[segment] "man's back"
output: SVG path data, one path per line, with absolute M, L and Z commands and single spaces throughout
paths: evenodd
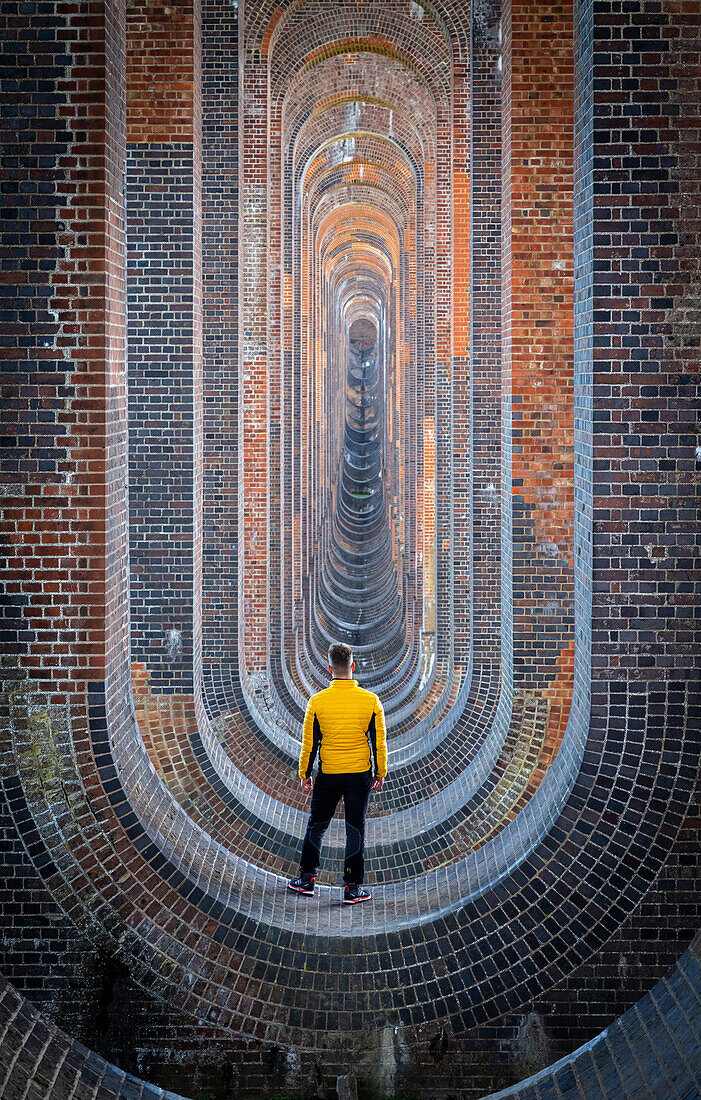
M 346 829 L 343 903 L 354 904 L 370 900 L 371 894 L 363 888 L 365 819 L 371 791 L 381 792 L 387 772 L 387 744 L 383 709 L 376 695 L 360 687 L 350 675 L 355 667 L 350 646 L 345 643 L 333 643 L 329 649 L 329 671 L 334 677 L 328 688 L 312 696 L 306 708 L 299 768 L 302 791 L 312 794 L 310 813 L 301 853 L 299 877 L 288 883 L 288 889 L 305 896 L 312 896 L 321 852 L 321 843 L 341 798 L 344 802 Z M 316 780 L 311 777 L 317 752 L 320 758 L 320 768 Z
M 310 775 L 318 751 L 322 770 L 326 774 L 363 772 L 371 769 L 377 776 L 385 776 L 387 769 L 386 735 L 383 709 L 377 695 L 360 687 L 355 679 L 337 678 L 328 687 L 310 698 L 305 715 L 302 748 L 299 773 L 302 777 Z

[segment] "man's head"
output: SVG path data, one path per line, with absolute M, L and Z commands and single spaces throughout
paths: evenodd
M 332 675 L 337 678 L 349 678 L 355 667 L 351 647 L 344 643 L 338 642 L 332 644 L 329 649 L 328 654 L 329 663 L 328 668 Z

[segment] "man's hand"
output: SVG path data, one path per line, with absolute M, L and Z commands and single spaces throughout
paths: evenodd
M 304 793 L 311 793 L 313 788 L 313 777 L 305 777 L 301 779 L 301 788 Z
M 381 791 L 383 787 L 384 781 L 384 777 L 375 776 L 372 783 L 371 790 L 377 792 Z

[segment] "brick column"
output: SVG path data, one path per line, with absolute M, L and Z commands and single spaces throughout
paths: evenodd
M 206 313 L 203 355 L 204 470 L 203 533 L 204 538 L 202 611 L 203 617 L 203 661 L 212 672 L 237 661 L 238 584 L 237 579 L 238 459 L 238 116 L 238 12 L 228 0 L 202 0 L 203 41 L 202 70 L 203 109 L 203 307 Z
M 153 686 L 163 691 L 192 691 L 199 675 L 200 651 L 202 404 L 200 15 L 198 0 L 179 0 L 165 7 L 138 0 L 128 10 L 127 92 L 128 96 L 128 333 L 130 449 L 130 542 L 132 659 L 145 664 Z
M 267 68 L 257 55 L 245 57 L 245 72 L 240 103 L 240 128 L 246 151 L 241 163 L 241 189 L 239 195 L 240 245 L 243 262 L 240 267 L 241 314 L 239 356 L 239 449 L 242 473 L 239 501 L 239 651 L 243 674 L 267 668 L 268 647 L 268 430 L 269 367 L 268 354 L 267 213 L 268 209 Z M 242 49 L 244 35 L 240 29 Z
M 593 281 L 593 495 L 594 563 L 592 663 L 597 694 L 620 693 L 615 721 L 624 723 L 626 692 L 653 699 L 660 717 L 668 701 L 676 705 L 658 720 L 658 737 L 675 729 L 682 721 L 680 703 L 687 681 L 697 681 L 701 647 L 698 616 L 694 616 L 691 578 L 698 541 L 698 413 L 693 404 L 698 392 L 699 352 L 698 289 L 701 278 L 699 259 L 699 44 L 701 40 L 701 7 L 697 4 L 654 4 L 641 1 L 623 6 L 607 2 L 593 4 L 594 53 L 591 152 L 595 185 L 588 193 L 593 221 L 588 250 L 580 262 Z
M 500 225 L 501 106 L 500 74 L 498 67 L 498 42 L 499 6 L 497 2 L 483 9 L 486 19 L 473 27 L 471 57 L 471 91 L 470 208 L 472 251 L 470 274 L 471 310 L 469 336 L 469 381 L 462 390 L 461 401 L 469 404 L 472 493 L 472 533 L 470 549 L 472 566 L 472 646 L 475 659 L 497 662 L 500 648 L 500 488 L 501 482 L 500 391 Z M 456 577 L 456 591 L 464 586 Z
M 470 371 L 469 350 L 470 328 L 470 271 L 471 265 L 470 180 L 471 132 L 470 96 L 470 78 L 466 61 L 454 62 L 453 83 L 453 127 L 454 135 L 453 158 L 453 351 L 452 366 L 454 397 L 453 422 L 453 507 L 454 605 L 453 620 L 455 664 L 464 671 L 470 656 L 470 622 L 472 542 L 470 517 L 471 491 L 470 469 L 472 461 L 470 442 Z
M 574 70 L 571 2 L 557 5 L 517 0 L 504 4 L 502 23 L 503 86 L 502 91 L 502 308 L 503 394 L 506 425 L 505 509 L 511 509 L 514 678 L 516 686 L 545 693 L 550 697 L 549 739 L 554 752 L 565 728 L 572 688 L 573 634 L 573 180 Z M 508 629 L 508 600 L 505 621 Z
M 126 396 L 124 366 L 124 0 L 88 1 L 67 13 L 65 4 L 46 3 L 39 17 L 34 5 L 3 8 L 10 77 L 20 89 L 16 123 L 6 137 L 4 190 L 15 202 L 7 208 L 3 226 L 12 255 L 2 283 L 6 306 L 2 353 L 4 364 L 2 393 L 5 445 L 2 456 L 2 482 L 11 495 L 3 512 L 6 540 L 2 563 L 8 596 L 2 640 L 52 702 L 76 704 L 76 729 L 88 682 L 117 685 L 124 669 L 129 624 L 122 595 L 126 584 Z

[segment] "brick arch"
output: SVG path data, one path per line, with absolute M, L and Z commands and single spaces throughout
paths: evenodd
M 403 53 L 408 64 L 427 75 L 438 86 L 447 87 L 448 74 L 440 74 L 440 66 L 448 67 L 450 59 L 450 48 L 445 36 L 434 20 L 407 20 L 393 4 L 380 11 L 367 0 L 351 9 L 339 10 L 324 0 L 305 0 L 304 4 L 292 4 L 275 26 L 267 51 L 267 60 L 275 79 L 285 80 L 286 74 L 299 69 L 303 71 L 306 56 L 311 56 L 305 43 L 316 42 L 316 56 L 329 52 L 349 52 L 348 47 L 355 43 L 365 43 L 370 49 L 391 55 L 395 50 Z M 255 42 L 255 31 L 252 27 L 252 37 Z
M 417 129 L 406 115 L 389 105 L 378 100 L 373 101 L 352 96 L 340 96 L 312 111 L 299 126 L 295 127 L 294 158 L 295 165 L 303 158 L 306 145 L 318 139 L 319 134 L 325 131 L 332 135 L 344 131 L 362 130 L 381 134 L 398 145 L 412 160 L 418 169 L 426 157 L 424 144 Z M 348 106 L 354 107 L 354 116 L 350 130 L 351 121 L 348 117 Z
M 463 685 L 467 686 L 468 685 L 468 681 L 465 681 L 465 684 Z M 489 751 L 493 753 L 493 749 L 491 747 Z M 450 686 L 452 687 L 452 683 Z M 304 74 L 307 75 L 309 74 Z M 454 680 L 453 683 L 454 685 Z M 543 762 L 542 760 L 541 762 Z
M 399 175 L 403 183 L 410 179 L 417 187 L 418 167 L 417 163 L 400 143 L 386 134 L 365 130 L 352 131 L 336 130 L 324 140 L 319 140 L 305 153 L 304 149 L 299 150 L 296 177 L 304 187 L 320 172 L 324 170 L 324 163 L 334 168 L 349 164 L 362 164 L 371 169 L 387 165 L 389 174 Z M 346 159 L 344 151 L 339 150 L 344 159 L 339 163 L 334 151 L 336 146 L 347 146 L 350 142 L 354 148 L 352 159 Z
M 420 167 L 418 170 L 420 171 Z
M 373 48 L 377 47 L 378 43 L 374 41 L 373 40 L 372 46 L 373 44 Z M 314 56 L 318 61 L 318 56 L 319 56 L 318 54 Z M 273 201 L 275 202 L 275 198 Z
M 452 44 L 453 48 L 461 51 L 466 49 L 469 36 L 469 23 L 464 5 L 458 0 L 451 0 L 451 2 L 429 3 L 420 5 L 422 12 L 429 12 L 432 19 L 441 30 L 446 41 Z M 271 12 L 272 5 L 263 5 L 257 9 L 251 23 L 251 49 L 259 48 L 265 53 L 269 50 L 271 42 L 281 20 L 292 10 L 303 6 L 308 0 L 288 0 L 287 8 L 280 4 Z
M 395 254 L 394 266 L 397 272 L 399 272 L 399 264 L 397 256 Z M 333 192 L 328 192 L 328 200 L 333 206 Z M 343 240 L 347 236 L 347 232 L 344 229 L 344 232 L 339 239 Z M 345 220 L 348 221 L 348 209 L 346 206 L 345 215 Z M 401 219 L 402 215 L 394 214 L 395 219 L 399 216 Z M 349 185 L 345 183 L 344 187 L 349 190 Z M 367 197 L 372 198 L 371 192 Z M 364 189 L 366 192 L 370 189 L 366 188 Z M 371 211 L 372 207 L 371 207 L 366 208 Z M 323 245 L 319 247 L 323 249 Z M 402 202 L 401 198 L 399 201 Z M 350 189 L 352 192 L 352 187 Z
M 348 66 L 338 54 L 321 61 L 303 79 L 293 77 L 285 91 L 283 106 L 284 131 L 286 139 L 304 119 L 337 103 L 367 97 L 367 86 L 371 87 L 375 94 L 367 100 L 385 106 L 400 114 L 404 113 L 421 137 L 426 159 L 434 161 L 436 101 L 427 85 L 401 63 L 390 58 L 369 53 L 362 55 L 362 65 Z M 328 87 L 332 87 L 336 90 L 329 96 Z
M 295 184 L 293 188 L 293 193 L 296 194 L 297 185 Z M 324 661 L 319 660 L 320 667 L 324 667 Z M 315 142 L 318 138 L 318 133 L 315 133 Z M 287 244 L 285 248 L 289 248 L 289 244 Z M 365 139 L 361 140 L 366 144 Z M 377 153 L 374 154 L 376 158 Z
M 387 250 L 382 241 L 373 241 L 372 235 L 366 234 L 367 240 L 353 240 L 353 233 L 346 227 L 336 231 L 335 220 L 332 216 L 321 224 L 315 234 L 319 263 L 318 267 L 321 285 L 329 288 L 328 300 L 337 302 L 336 316 L 331 316 L 326 305 L 328 319 L 324 324 L 338 326 L 338 339 L 342 340 L 344 301 L 344 292 L 336 289 L 339 282 L 352 288 L 360 285 L 365 272 L 375 271 L 385 302 L 397 292 L 392 289 L 394 274 L 398 267 L 398 256 L 396 244 L 391 250 L 388 258 L 383 260 L 383 251 L 387 256 Z M 333 594 L 334 585 L 333 576 L 339 567 L 337 562 L 330 575 L 322 569 L 318 594 L 320 605 L 332 606 L 341 598 Z M 331 544 L 327 551 L 329 564 L 335 559 Z M 395 616 L 398 612 L 398 605 L 394 597 Z M 313 188 L 310 194 L 310 202 L 314 201 Z M 377 637 L 378 650 L 381 645 L 381 638 Z M 405 616 L 406 610 L 404 605 L 401 614 Z M 389 365 L 392 371 L 393 356 Z

